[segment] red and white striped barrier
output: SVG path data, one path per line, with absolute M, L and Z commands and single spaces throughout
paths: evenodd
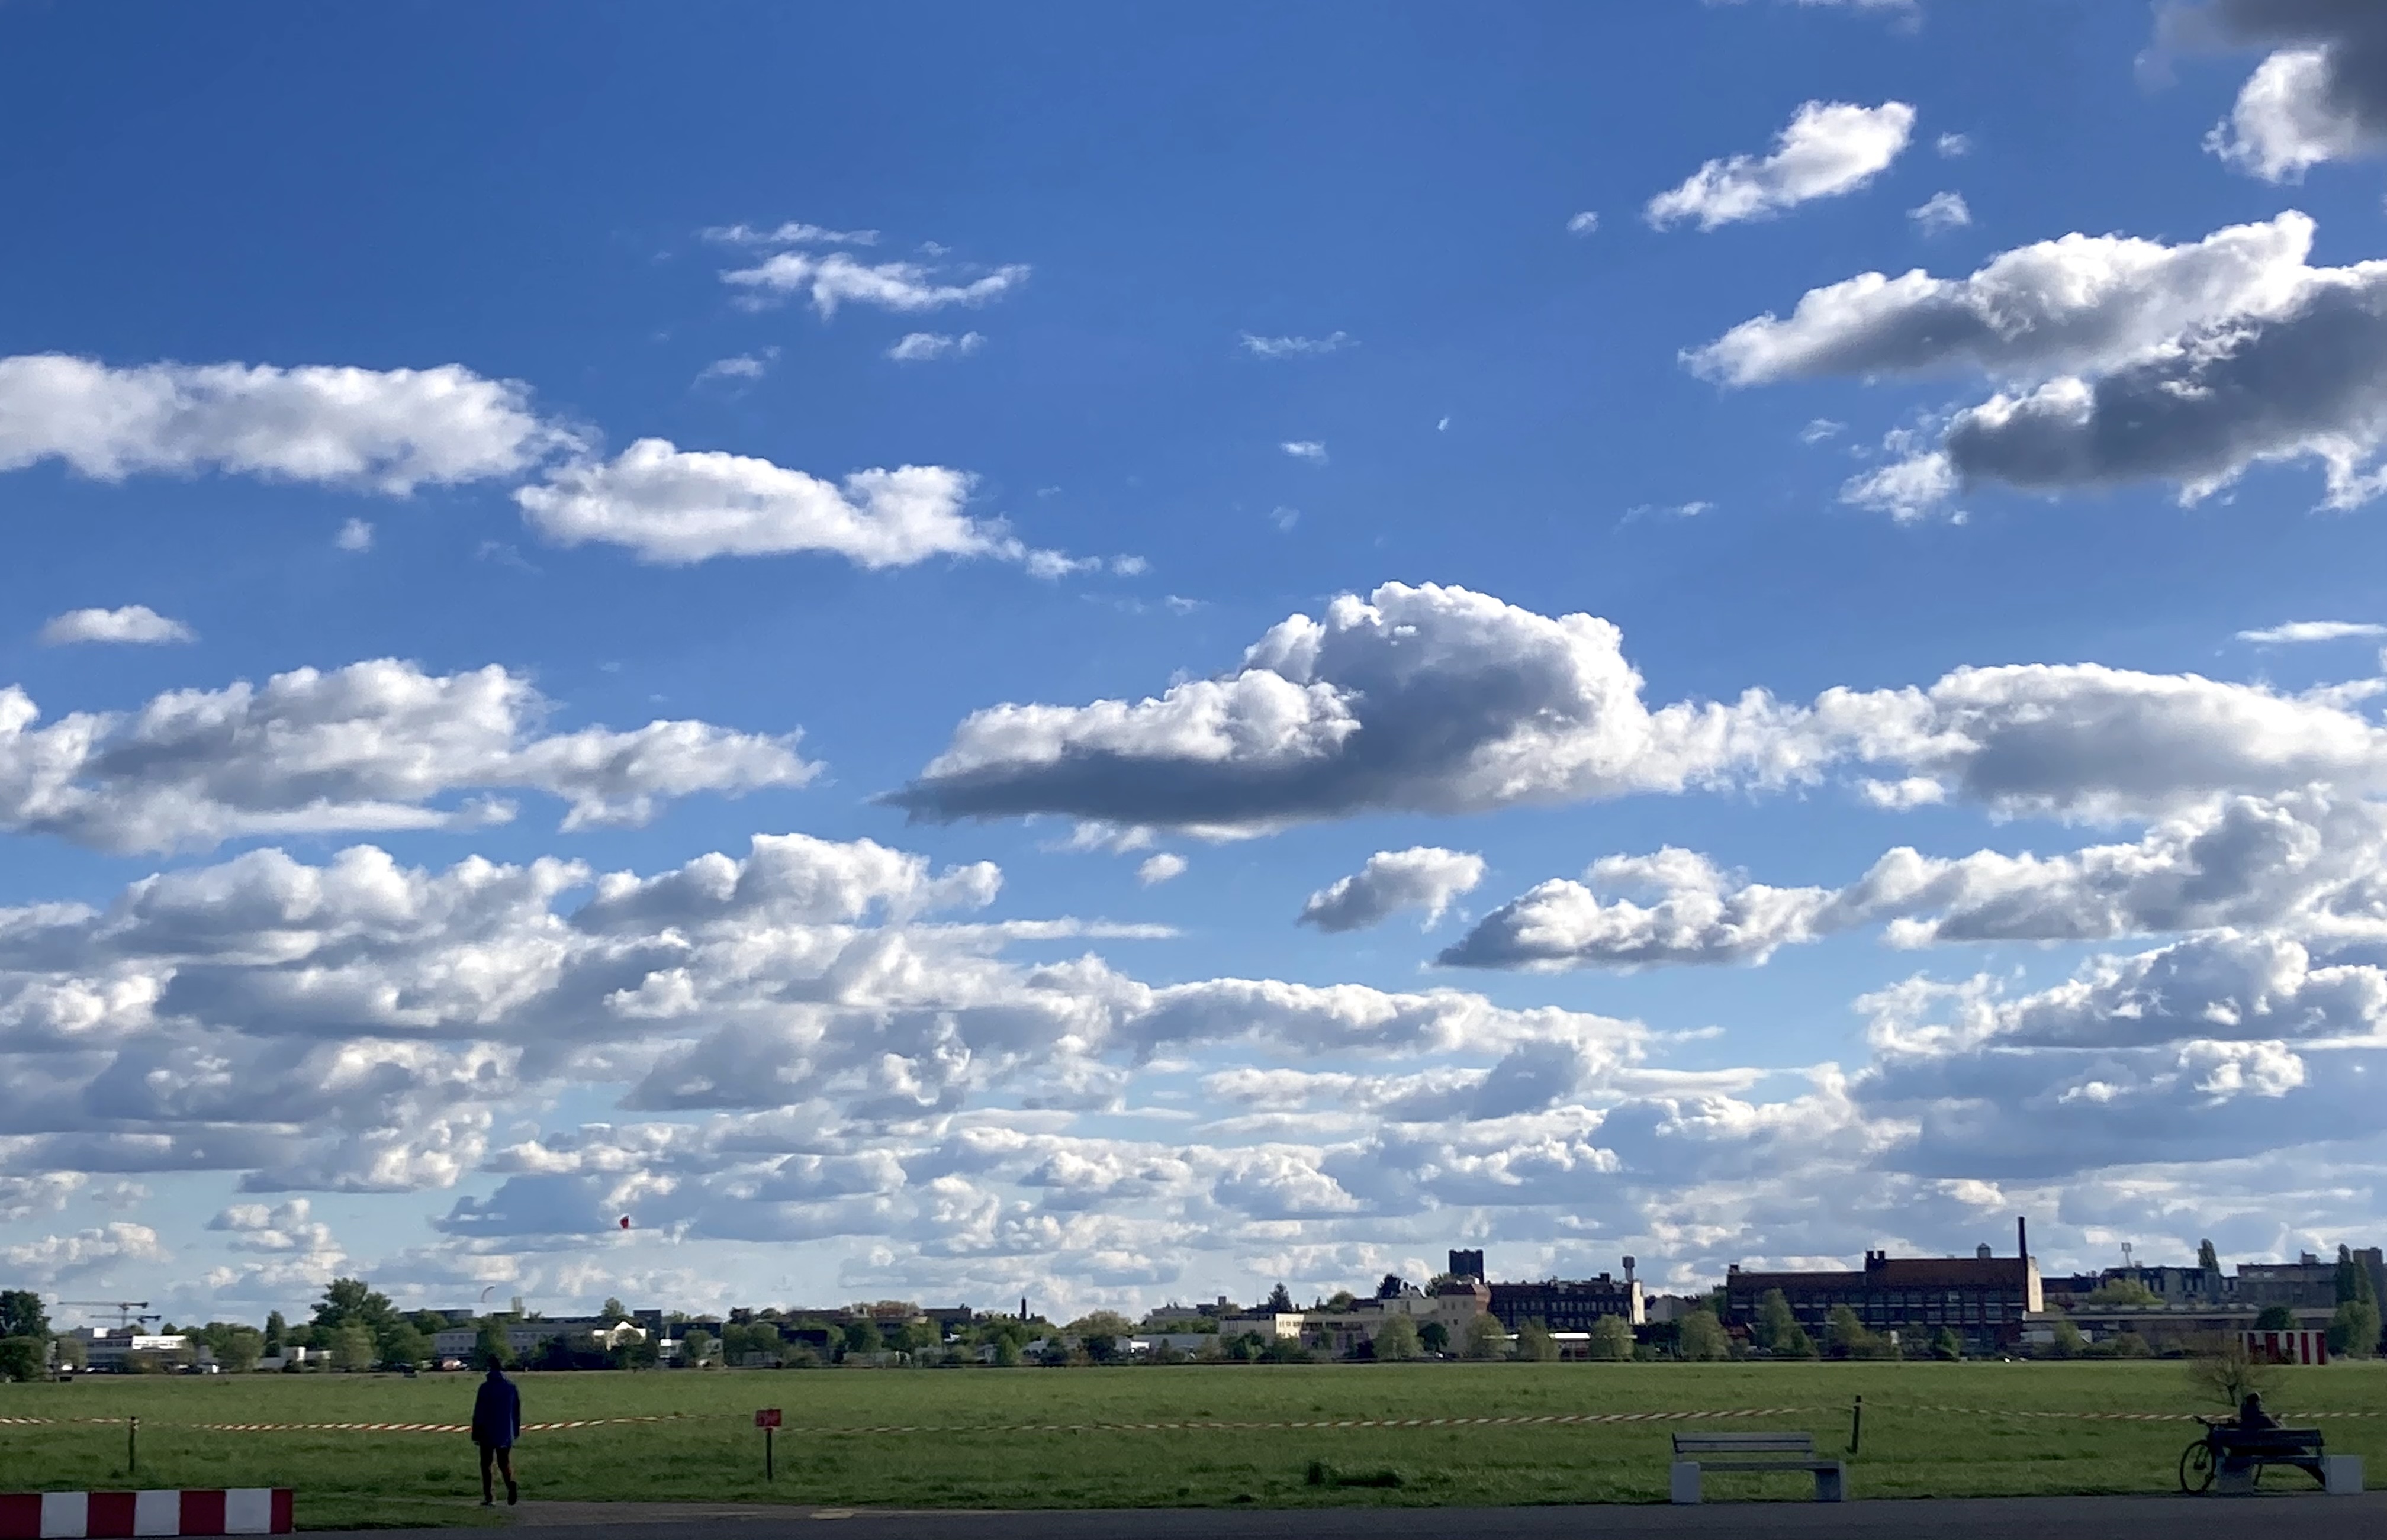
M 292 1493 L 289 1489 L 255 1488 L 221 1490 L 150 1490 L 123 1492 L 0 1494 L 0 1540 L 127 1540 L 138 1536 L 210 1536 L 292 1533 Z
M 2247 1331 L 2242 1334 L 2250 1357 L 2285 1365 L 2327 1365 L 2330 1360 L 2326 1331 L 2301 1329 L 2285 1331 Z

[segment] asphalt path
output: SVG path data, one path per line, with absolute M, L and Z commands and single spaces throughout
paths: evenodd
M 2303 1540 L 2321 1535 L 2387 1535 L 2387 1491 L 2349 1496 L 2282 1492 L 2245 1497 L 2110 1496 L 1882 1500 L 1824 1504 L 1791 1502 L 1574 1506 L 1501 1508 L 1353 1508 L 1289 1509 L 918 1510 L 688 1504 L 527 1503 L 506 1513 L 513 1527 L 537 1530 L 536 1540 L 676 1540 L 734 1530 L 739 1540 L 1669 1540 L 1673 1537 L 1730 1536 L 1734 1539 L 1998 1540 L 2056 1534 L 2150 1534 L 2172 1540 Z M 458 1530 L 356 1532 L 359 1540 L 455 1539 Z

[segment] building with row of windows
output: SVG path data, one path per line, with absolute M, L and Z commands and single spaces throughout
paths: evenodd
M 1766 1294 L 1779 1290 L 1800 1326 L 1819 1344 L 1825 1340 L 1834 1307 L 1847 1306 L 1870 1332 L 1928 1337 L 1946 1327 L 1964 1344 L 1966 1353 L 1985 1355 L 2021 1349 L 2026 1340 L 2027 1318 L 2044 1307 L 2041 1282 L 2035 1262 L 2026 1255 L 1999 1257 L 1984 1243 L 1973 1257 L 1892 1258 L 1884 1251 L 1867 1251 L 1862 1270 L 1809 1272 L 1745 1271 L 1736 1264 L 1727 1272 L 1724 1294 L 1726 1324 L 1741 1332 L 1756 1329 Z

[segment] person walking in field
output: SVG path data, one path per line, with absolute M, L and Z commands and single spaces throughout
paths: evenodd
M 518 1387 L 505 1377 L 494 1356 L 488 1363 L 486 1378 L 477 1389 L 470 1433 L 478 1449 L 485 1506 L 493 1506 L 492 1464 L 504 1477 L 509 1506 L 518 1503 L 518 1487 L 511 1461 L 511 1450 L 521 1432 L 521 1400 Z

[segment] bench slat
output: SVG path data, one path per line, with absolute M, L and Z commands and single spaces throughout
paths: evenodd
M 1812 1453 L 1813 1447 L 1812 1435 L 1806 1433 L 1721 1433 L 1717 1434 L 1675 1434 L 1673 1446 L 1677 1454 L 1787 1453 Z
M 1730 1473 L 1749 1471 L 1826 1471 L 1839 1469 L 1844 1462 L 1837 1459 L 1741 1459 L 1722 1461 L 1704 1460 L 1692 1462 L 1710 1473 Z

